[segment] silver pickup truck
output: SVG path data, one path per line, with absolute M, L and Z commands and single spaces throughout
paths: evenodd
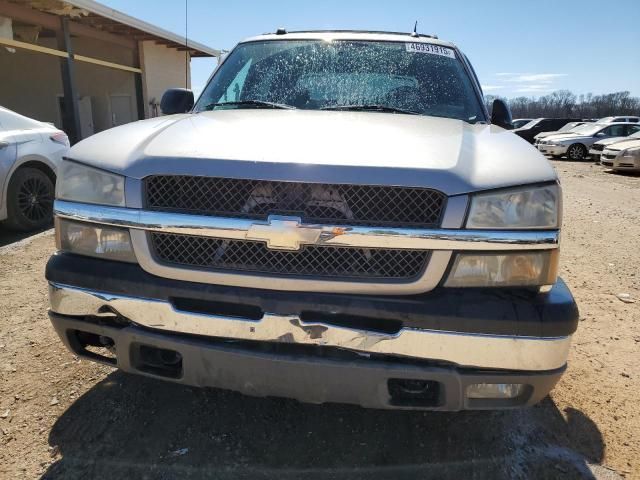
M 307 402 L 344 402 L 375 408 L 451 410 L 512 408 L 534 404 L 547 395 L 564 371 L 579 312 L 570 292 L 558 275 L 561 192 L 554 169 L 537 150 L 511 132 L 509 108 L 498 99 L 489 117 L 476 76 L 465 55 L 454 45 L 431 36 L 398 33 L 338 31 L 278 32 L 241 41 L 216 70 L 196 103 L 190 90 L 170 89 L 161 101 L 165 116 L 125 125 L 93 136 L 77 144 L 60 167 L 55 202 L 57 251 L 47 264 L 51 320 L 62 341 L 76 354 L 129 372 L 194 386 L 226 388 L 252 395 L 290 397 Z

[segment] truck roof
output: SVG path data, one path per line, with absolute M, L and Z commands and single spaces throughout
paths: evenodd
M 323 30 L 293 31 L 289 32 L 283 29 L 278 29 L 278 31 L 273 33 L 267 33 L 245 39 L 241 43 L 258 41 L 279 40 L 355 40 L 378 41 L 412 42 L 429 43 L 455 48 L 454 44 L 450 42 L 438 39 L 436 35 L 417 34 L 405 32 L 370 31 L 358 30 Z

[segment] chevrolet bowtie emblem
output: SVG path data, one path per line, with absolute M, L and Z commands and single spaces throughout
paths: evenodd
M 247 232 L 246 237 L 249 240 L 265 241 L 268 248 L 282 250 L 290 250 L 295 251 L 300 249 L 302 245 L 313 245 L 317 243 L 321 237 L 325 233 L 331 236 L 339 235 L 343 233 L 342 229 L 332 229 L 329 227 L 327 232 L 324 232 L 323 228 L 318 226 L 307 226 L 301 225 L 301 219 L 296 217 L 269 215 L 267 223 L 253 223 Z

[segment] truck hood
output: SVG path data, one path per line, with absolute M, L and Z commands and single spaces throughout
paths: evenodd
M 449 195 L 501 187 L 556 180 L 556 175 L 550 164 L 536 149 L 514 134 L 495 126 L 483 124 L 472 125 L 459 120 L 424 116 L 368 112 L 337 112 L 333 111 L 236 109 L 168 116 L 127 124 L 92 136 L 73 147 L 69 157 L 80 162 L 138 179 L 154 174 L 181 174 L 276 180 L 416 186 L 438 189 Z

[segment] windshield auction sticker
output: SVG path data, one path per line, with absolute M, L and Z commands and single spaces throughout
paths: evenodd
M 425 43 L 406 43 L 406 51 L 414 53 L 423 53 L 444 56 L 451 58 L 456 58 L 454 50 L 449 48 L 433 44 Z

